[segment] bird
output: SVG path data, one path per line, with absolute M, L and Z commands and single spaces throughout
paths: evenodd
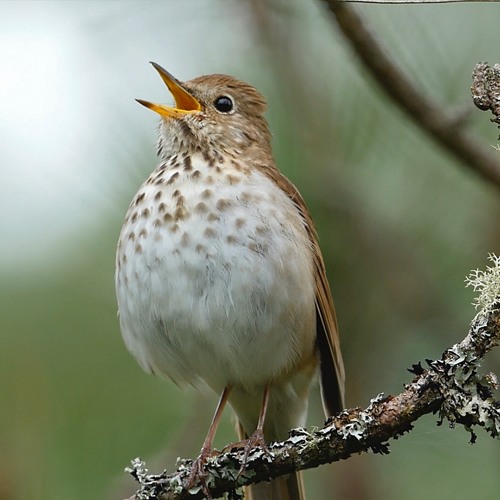
M 193 466 L 192 481 L 204 479 L 204 465 L 213 452 L 212 444 L 224 406 L 229 402 L 236 415 L 240 437 L 247 450 L 268 442 L 287 439 L 289 429 L 305 426 L 310 391 L 319 371 L 320 389 L 326 417 L 344 409 L 344 370 L 334 305 L 314 223 L 299 190 L 278 170 L 273 157 L 270 131 L 265 115 L 267 100 L 251 85 L 226 74 L 210 74 L 182 82 L 156 63 L 151 62 L 174 98 L 172 106 L 136 99 L 141 104 L 159 114 L 158 145 L 159 164 L 141 186 L 128 208 L 117 246 L 115 279 L 120 328 L 125 345 L 145 371 L 171 380 L 181 386 L 207 385 L 221 397 L 200 453 Z M 300 472 L 247 487 L 246 498 L 257 500 L 301 500 L 306 497 Z

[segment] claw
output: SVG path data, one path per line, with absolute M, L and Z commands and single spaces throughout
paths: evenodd
M 237 480 L 245 470 L 248 460 L 251 451 L 258 447 L 264 451 L 267 455 L 271 455 L 271 452 L 268 447 L 265 441 L 263 431 L 260 429 L 256 429 L 254 433 L 249 438 L 241 440 L 241 441 L 227 445 L 223 448 L 222 452 L 227 452 L 233 449 L 243 449 L 243 456 L 240 469 L 238 473 Z
M 187 478 L 186 488 L 190 489 L 198 483 L 200 483 L 201 488 L 205 496 L 209 500 L 213 500 L 207 486 L 206 480 L 207 476 L 206 465 L 207 459 L 221 453 L 219 451 L 208 448 L 202 448 L 202 449 L 198 457 L 194 460 L 188 480 Z
M 238 473 L 237 477 L 238 479 L 245 470 L 250 452 L 257 447 L 261 448 L 267 455 L 272 455 L 265 441 L 263 431 L 260 429 L 256 429 L 256 431 L 247 439 L 243 441 L 244 447 L 243 445 L 244 454 L 241 467 Z

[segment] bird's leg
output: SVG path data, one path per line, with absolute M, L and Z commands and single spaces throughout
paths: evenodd
M 263 430 L 267 411 L 270 393 L 270 388 L 266 385 L 264 389 L 263 397 L 258 421 L 257 426 L 253 434 L 248 439 L 245 448 L 244 464 L 248 457 L 248 455 L 252 448 L 259 446 L 265 450 L 268 454 L 269 451 L 265 442 Z
M 263 397 L 260 411 L 257 426 L 253 434 L 249 437 L 237 443 L 235 443 L 224 448 L 224 450 L 232 448 L 243 448 L 244 452 L 242 463 L 238 476 L 238 477 L 244 472 L 250 451 L 258 446 L 266 453 L 270 453 L 265 441 L 263 432 L 270 394 L 270 387 L 266 385 L 264 389 Z
M 215 435 L 217 429 L 226 403 L 231 389 L 231 386 L 226 386 L 220 397 L 217 407 L 199 455 L 193 463 L 190 475 L 188 479 L 187 486 L 188 490 L 190 488 L 199 480 L 201 484 L 203 492 L 209 500 L 211 497 L 205 483 L 206 473 L 205 466 L 207 459 L 213 454 L 212 446 Z

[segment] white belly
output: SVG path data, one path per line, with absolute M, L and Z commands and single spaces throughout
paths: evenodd
M 200 377 L 217 391 L 228 384 L 251 387 L 272 382 L 299 364 L 314 348 L 315 331 L 314 278 L 311 244 L 297 210 L 288 197 L 269 179 L 258 172 L 248 174 L 226 168 L 217 174 L 199 158 L 194 158 L 188 170 L 171 166 L 162 172 L 157 169 L 139 191 L 128 212 L 118 246 L 116 284 L 122 333 L 127 346 L 145 369 L 171 378 L 178 383 L 195 383 Z

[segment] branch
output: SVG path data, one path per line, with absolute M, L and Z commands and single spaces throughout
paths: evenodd
M 495 117 L 490 120 L 495 123 L 500 127 L 500 64 L 495 64 L 492 68 L 486 63 L 477 63 L 473 72 L 473 83 L 471 90 L 474 104 L 481 110 L 490 110 Z
M 400 395 L 386 397 L 382 394 L 371 400 L 370 405 L 364 409 L 357 408 L 346 410 L 328 420 L 322 429 L 309 431 L 300 428 L 291 430 L 289 440 L 269 445 L 270 455 L 259 447 L 252 451 L 247 460 L 243 474 L 239 475 L 244 453 L 241 449 L 232 449 L 208 460 L 206 484 L 213 497 L 217 498 L 225 492 L 230 492 L 230 498 L 241 498 L 235 489 L 249 484 L 267 480 L 298 470 L 306 469 L 348 458 L 352 455 L 371 451 L 377 453 L 385 454 L 389 452 L 387 440 L 398 437 L 412 429 L 412 423 L 425 414 L 438 412 L 440 425 L 445 419 L 453 426 L 458 423 L 464 425 L 471 435 L 471 443 L 477 439 L 472 427 L 481 427 L 493 437 L 498 438 L 500 434 L 500 402 L 494 400 L 492 393 L 497 387 L 496 377 L 492 374 L 482 376 L 477 372 L 482 359 L 500 340 L 500 309 L 494 309 L 480 314 L 475 318 L 465 339 L 444 352 L 440 360 L 428 361 L 429 368 L 425 371 L 420 364 L 414 365 L 411 370 L 416 376 Z M 192 461 L 179 459 L 177 472 L 169 475 L 165 472 L 151 476 L 140 459 L 135 459 L 128 470 L 140 484 L 140 489 L 133 498 L 137 500 L 160 500 L 201 499 L 204 495 L 199 484 L 189 490 L 184 488 L 190 473 Z M 469 282 L 475 288 L 481 276 L 481 272 L 477 272 Z M 495 272 L 500 276 L 499 266 Z
M 334 15 L 342 31 L 368 70 L 390 98 L 397 102 L 402 109 L 432 138 L 454 156 L 466 167 L 481 175 L 484 179 L 500 188 L 500 163 L 497 157 L 484 147 L 470 134 L 465 131 L 462 126 L 463 120 L 449 112 L 417 89 L 411 80 L 391 58 L 354 9 L 345 2 L 333 0 L 323 0 Z

